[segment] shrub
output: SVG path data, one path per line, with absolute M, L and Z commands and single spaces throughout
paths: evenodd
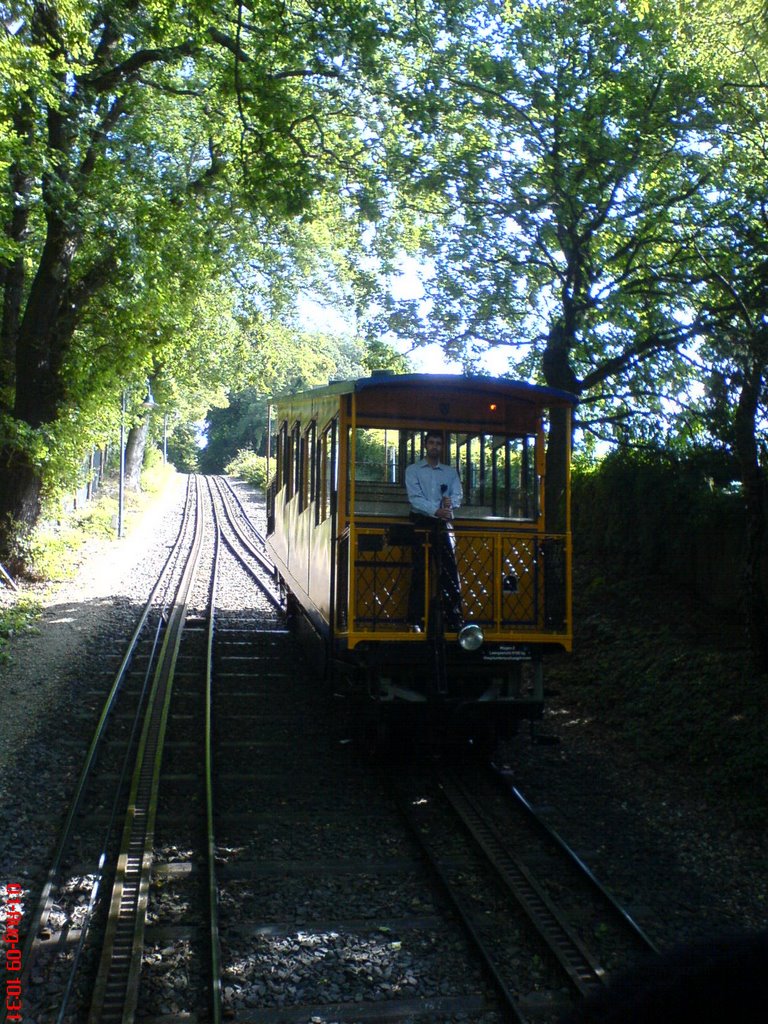
M 241 449 L 231 461 L 225 466 L 225 471 L 228 475 L 235 476 L 263 489 L 267 486 L 267 457 L 257 455 L 251 449 Z
M 713 525 L 722 530 L 725 520 L 739 519 L 740 497 L 717 487 L 701 461 L 661 450 L 634 452 L 619 450 L 610 454 L 596 467 L 575 470 L 573 480 L 573 520 L 574 542 L 582 556 L 586 555 L 617 572 L 662 573 L 685 576 L 695 563 L 697 540 Z
M 150 494 L 155 494 L 163 490 L 168 483 L 171 477 L 175 475 L 175 467 L 168 463 L 163 463 L 161 452 L 153 447 L 149 456 L 145 456 L 144 466 L 141 477 L 141 486 L 143 491 Z

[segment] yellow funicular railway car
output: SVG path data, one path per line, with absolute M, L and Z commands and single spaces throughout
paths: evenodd
M 274 448 L 269 457 L 273 473 L 268 489 L 268 546 L 289 606 L 304 615 L 324 644 L 328 668 L 338 691 L 359 699 L 361 710 L 382 725 L 394 719 L 487 741 L 514 732 L 520 719 L 538 720 L 543 708 L 542 656 L 547 650 L 572 648 L 570 503 L 568 477 L 556 511 L 547 511 L 545 466 L 549 419 L 557 408 L 565 447 L 569 447 L 574 396 L 562 391 L 503 379 L 383 372 L 277 399 L 273 405 Z M 438 433 L 442 447 L 441 462 L 456 471 L 462 492 L 448 524 L 415 516 L 406 486 L 406 470 L 425 455 L 425 437 Z M 452 562 L 460 593 L 460 622 L 446 615 L 442 562 Z M 567 468 L 570 450 L 561 453 Z

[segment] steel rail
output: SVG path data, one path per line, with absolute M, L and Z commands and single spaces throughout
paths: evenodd
M 234 533 L 237 540 L 250 552 L 254 551 L 251 543 L 234 522 L 219 478 L 205 478 L 208 485 L 214 522 L 214 552 L 210 609 L 207 634 L 205 701 L 205 745 L 206 839 L 209 963 L 211 980 L 210 1007 L 212 1024 L 221 1024 L 223 1016 L 222 963 L 219 924 L 218 882 L 216 876 L 216 847 L 214 822 L 213 761 L 212 745 L 213 739 L 213 657 L 216 622 L 216 609 L 221 543 L 225 543 L 232 554 L 270 600 L 280 609 L 281 603 L 243 558 L 222 530 L 222 525 L 227 525 Z M 257 551 L 260 563 L 272 568 Z M 257 539 L 263 544 L 262 536 L 254 529 Z M 221 515 L 217 506 L 221 505 Z
M 162 585 L 169 587 L 175 561 L 181 548 L 189 502 L 190 483 L 188 486 L 184 512 L 177 536 L 139 617 L 105 701 L 81 769 L 67 813 L 59 832 L 50 867 L 26 935 L 23 958 L 22 984 L 25 988 L 36 959 L 34 952 L 38 936 L 50 917 L 53 903 L 52 892 L 60 878 L 63 858 L 72 837 L 74 822 L 81 806 L 84 794 L 92 772 L 96 757 L 100 750 L 112 712 L 122 691 L 126 676 Z M 99 860 L 95 892 L 90 901 L 86 921 L 90 918 L 104 867 L 105 853 L 103 848 Z M 156 648 L 163 623 L 163 604 L 154 633 L 153 652 Z M 87 930 L 85 923 L 81 931 L 81 947 Z M 167 592 L 162 599 L 167 601 Z M 140 700 L 137 715 L 141 708 Z
M 527 1020 L 519 1001 L 500 969 L 492 952 L 475 923 L 474 916 L 471 909 L 466 902 L 457 892 L 439 858 L 425 837 L 411 803 L 401 791 L 400 808 L 430 868 L 440 882 L 444 892 L 456 911 L 462 926 L 467 933 L 475 949 L 479 953 L 505 1007 L 518 1024 L 527 1024 Z
M 131 1024 L 137 1008 L 147 901 L 153 854 L 154 831 L 162 754 L 174 679 L 174 673 L 186 616 L 202 553 L 205 515 L 200 484 L 196 477 L 196 512 L 194 534 L 166 632 L 148 703 L 134 771 L 110 906 L 105 938 L 88 1020 L 90 1024 Z
M 230 483 L 229 478 L 225 477 L 216 477 L 217 483 L 217 487 L 220 482 L 237 506 L 242 517 L 262 547 L 266 547 L 266 543 L 265 539 L 259 530 L 253 523 L 248 512 L 245 508 L 241 499 Z
M 556 909 L 525 865 L 511 854 L 504 840 L 488 817 L 477 805 L 462 783 L 453 774 L 441 773 L 439 780 L 445 796 L 468 830 L 484 852 L 490 865 L 544 940 L 565 972 L 575 990 L 582 995 L 587 995 L 601 988 L 605 979 L 605 971 L 593 958 Z
M 265 554 L 253 545 L 252 541 L 248 538 L 232 514 L 231 500 L 236 501 L 239 506 L 242 517 L 246 519 L 251 530 L 263 549 L 266 545 L 262 536 L 251 523 L 240 500 L 226 480 L 219 477 L 212 477 L 213 482 L 221 501 L 227 521 L 240 542 L 246 550 L 254 556 L 266 572 L 274 577 L 275 567 Z
M 206 845 L 208 893 L 208 930 L 211 978 L 211 1024 L 221 1024 L 223 1009 L 221 975 L 221 952 L 219 926 L 218 886 L 216 876 L 216 847 L 214 827 L 213 800 L 212 713 L 213 701 L 213 659 L 216 601 L 218 585 L 221 534 L 215 507 L 212 502 L 215 526 L 214 552 L 210 607 L 207 635 L 205 697 L 205 745 Z
M 559 834 L 559 833 L 540 816 L 521 791 L 505 778 L 503 770 L 493 767 L 492 770 L 495 781 L 501 785 L 505 794 L 512 797 L 517 806 L 524 812 L 526 816 L 576 867 L 603 899 L 622 924 L 626 926 L 639 942 L 646 952 L 659 953 L 659 949 L 629 913 L 597 878 L 589 867 Z

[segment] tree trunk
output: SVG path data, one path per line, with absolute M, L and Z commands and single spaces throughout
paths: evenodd
M 759 674 L 768 674 L 768 604 L 762 580 L 762 567 L 766 528 L 765 484 L 759 462 L 756 434 L 756 420 L 762 381 L 762 366 L 758 363 L 746 373 L 739 397 L 735 418 L 735 445 L 740 467 L 747 519 L 746 556 L 743 574 L 747 631 L 753 670 Z
M 0 562 L 4 563 L 14 572 L 20 571 L 24 564 L 24 544 L 35 525 L 40 514 L 42 503 L 42 481 L 39 471 L 22 451 L 6 446 L 0 449 Z
M 14 418 L 26 428 L 34 429 L 55 422 L 63 389 L 60 370 L 74 327 L 73 317 L 62 308 L 69 268 L 68 244 L 63 232 L 49 232 L 43 258 L 29 295 L 16 339 Z M 23 444 L 16 445 L 9 440 L 0 451 L 0 561 L 6 560 L 19 569 L 21 556 L 21 546 L 35 524 L 41 511 L 43 480 L 41 470 L 34 465 Z
M 34 427 L 56 420 L 59 401 L 63 396 L 63 383 L 60 372 L 74 329 L 74 320 L 64 306 L 73 249 L 73 245 L 64 228 L 59 226 L 54 230 L 49 225 L 49 233 L 37 273 L 31 287 L 17 341 L 16 366 L 16 394 L 14 415 Z
M 0 290 L 2 294 L 2 314 L 0 318 L 0 386 L 10 391 L 14 387 L 16 376 L 15 366 L 17 337 L 21 320 L 25 279 L 25 264 L 23 252 L 19 252 L 6 266 L 0 265 Z M 30 174 L 23 169 L 20 163 L 16 163 L 9 169 L 9 183 L 14 201 L 10 217 L 6 227 L 6 234 L 9 240 L 20 247 L 26 239 L 29 231 L 29 207 L 32 182 Z M 13 119 L 15 132 L 31 145 L 33 138 L 31 113 L 27 104 L 23 104 Z
M 559 407 L 551 410 L 546 457 L 546 509 L 547 531 L 551 533 L 563 533 L 566 525 L 566 508 L 565 501 L 568 473 L 568 453 L 571 448 L 572 428 L 569 424 L 569 410 Z M 569 355 L 571 346 L 567 331 L 561 323 L 554 323 L 550 330 L 547 346 L 543 356 L 543 370 L 547 385 L 575 394 L 579 394 L 580 386 L 570 364 Z
M 140 478 L 143 462 L 149 425 L 149 415 L 145 415 L 141 421 L 130 429 L 126 445 L 125 462 L 125 485 L 127 490 L 136 492 L 140 490 Z

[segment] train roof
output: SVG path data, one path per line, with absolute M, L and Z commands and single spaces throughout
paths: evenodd
M 456 374 L 433 374 L 421 373 L 397 374 L 385 371 L 375 371 L 371 376 L 347 380 L 332 381 L 327 385 L 298 393 L 279 395 L 275 400 L 291 398 L 295 399 L 356 393 L 372 389 L 385 389 L 391 386 L 421 388 L 426 386 L 437 391 L 455 389 L 459 387 L 462 391 L 482 393 L 490 391 L 510 397 L 534 402 L 540 405 L 575 405 L 578 400 L 576 396 L 564 390 L 498 377 L 472 377 Z

